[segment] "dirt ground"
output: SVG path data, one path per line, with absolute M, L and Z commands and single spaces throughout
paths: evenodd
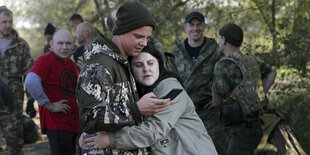
M 49 144 L 47 140 L 48 139 L 44 139 L 42 140 L 37 142 L 33 144 L 28 144 L 24 145 L 23 150 L 24 150 L 24 154 L 27 155 L 51 155 L 50 150 Z M 8 153 L 6 152 L 0 152 L 0 155 L 8 155 Z

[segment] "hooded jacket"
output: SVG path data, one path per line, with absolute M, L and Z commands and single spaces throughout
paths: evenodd
M 135 83 L 129 67 L 128 61 L 124 59 L 118 47 L 111 41 L 105 38 L 100 39 L 96 38 L 86 50 L 83 56 L 86 63 L 86 65 L 79 75 L 77 87 L 77 98 L 79 106 L 80 124 L 83 132 L 90 134 L 100 131 L 115 131 L 120 129 L 127 125 L 131 126 L 140 123 L 142 118 L 136 103 L 138 101 L 138 97 Z M 118 150 L 114 150 L 111 152 L 119 152 Z M 124 153 L 129 151 L 120 151 Z M 138 151 L 135 150 L 130 153 Z M 111 149 L 109 148 L 105 150 Z

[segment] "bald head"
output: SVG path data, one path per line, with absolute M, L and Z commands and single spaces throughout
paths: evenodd
M 52 43 L 52 47 L 54 50 L 55 55 L 59 58 L 63 60 L 66 60 L 66 58 L 70 57 L 72 53 L 73 47 L 73 38 L 71 34 L 68 30 L 60 29 L 54 33 Z
M 86 47 L 93 41 L 94 37 L 94 28 L 91 24 L 87 22 L 82 22 L 84 23 L 80 23 L 77 27 L 76 32 L 76 40 L 77 40 L 79 44 L 83 44 Z
M 61 30 L 56 31 L 53 36 L 53 40 L 57 39 L 63 36 L 65 36 L 71 38 L 72 41 L 73 39 L 73 38 L 71 34 L 68 30 L 63 29 L 59 29 Z
M 95 35 L 94 34 L 94 28 L 91 23 L 85 22 L 81 23 L 77 26 L 77 32 L 80 31 L 78 32 L 86 33 L 91 36 Z

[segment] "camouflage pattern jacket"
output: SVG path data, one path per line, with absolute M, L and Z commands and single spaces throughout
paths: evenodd
M 86 63 L 86 65 L 79 75 L 77 87 L 77 98 L 79 106 L 80 124 L 83 131 L 90 134 L 100 131 L 116 131 L 126 126 L 138 125 L 142 120 L 138 107 L 136 103 L 138 100 L 138 96 L 134 79 L 130 71 L 129 64 L 127 60 L 123 58 L 117 46 L 109 40 L 104 38 L 100 39 L 96 38 L 86 50 L 83 56 Z M 95 149 L 90 149 L 89 154 L 96 154 L 101 152 L 103 154 L 117 154 L 121 153 L 130 155 L 143 154 L 148 154 L 146 148 L 142 148 L 137 150 L 120 150 L 109 148 L 100 151 Z
M 240 51 L 237 51 L 232 53 L 226 57 L 222 58 L 219 62 L 220 62 L 226 59 L 232 61 L 238 66 L 242 73 L 242 80 L 239 85 L 235 88 L 233 89 L 228 98 L 224 99 L 223 103 L 227 104 L 231 104 L 232 101 L 236 101 L 240 104 L 242 109 L 245 116 L 249 115 L 257 111 L 262 110 L 263 112 L 263 106 L 264 108 L 267 104 L 267 100 L 266 95 L 264 91 L 263 86 L 260 70 L 260 68 L 259 64 L 253 56 L 248 53 L 244 54 Z M 216 69 L 217 67 L 217 63 L 215 67 Z
M 31 58 L 29 45 L 28 45 L 26 41 L 19 37 L 16 31 L 12 30 L 13 37 L 12 41 L 5 52 L 1 54 L 0 55 L 0 74 L 4 80 L 5 81 L 7 82 L 10 87 L 12 91 L 17 104 L 23 103 L 24 95 L 24 93 L 23 82 L 29 69 L 30 69 L 33 64 L 33 59 Z M 27 92 L 27 95 L 28 99 L 31 97 Z
M 127 125 L 131 125 L 138 124 L 141 120 L 140 114 L 136 102 L 138 101 L 138 97 L 135 83 L 129 67 L 128 61 L 123 57 L 116 46 L 110 41 L 106 39 L 95 39 L 87 49 L 84 54 L 84 60 L 86 61 L 86 65 L 80 74 L 78 80 L 77 93 L 77 97 L 79 105 L 80 123 L 84 131 L 88 133 L 94 133 L 98 131 L 115 131 Z
M 244 110 L 254 108 L 254 112 L 257 106 L 244 106 L 240 104 L 253 103 L 259 107 L 260 105 L 256 103 L 255 99 L 259 96 L 259 98 L 266 98 L 263 100 L 268 101 L 265 95 L 261 84 L 262 80 L 268 76 L 272 69 L 269 65 L 259 60 L 255 59 L 256 60 L 250 59 L 248 60 L 249 62 L 242 64 L 237 64 L 236 55 L 241 51 L 230 54 L 226 57 L 221 58 L 216 64 L 214 68 L 214 78 L 212 88 L 212 92 L 218 94 L 223 98 L 223 102 L 221 110 L 224 122 L 227 126 L 241 121 L 245 121 L 246 115 L 249 119 L 256 119 L 257 113 L 247 114 L 243 114 Z M 253 81 L 251 80 L 255 79 L 256 83 L 250 82 L 245 84 L 248 80 Z M 253 90 L 242 90 L 243 88 L 247 89 L 247 87 L 251 89 Z M 255 84 L 255 89 L 250 85 Z M 260 95 L 257 94 L 260 92 Z M 241 60 L 244 62 L 245 60 Z M 245 71 L 250 70 L 252 71 Z
M 218 45 L 214 39 L 208 38 L 205 37 L 206 41 L 205 45 L 202 47 L 198 57 L 196 63 L 193 63 L 192 60 L 185 47 L 185 39 L 179 42 L 176 42 L 174 46 L 172 47 L 171 52 L 174 56 L 173 63 L 176 66 L 177 74 L 182 78 L 184 87 L 190 97 L 193 101 L 196 107 L 196 110 L 201 110 L 205 104 L 211 100 L 212 96 L 211 88 L 213 77 L 213 71 L 215 63 L 220 59 L 222 55 Z

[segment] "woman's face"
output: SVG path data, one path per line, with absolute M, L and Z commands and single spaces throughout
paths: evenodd
M 131 60 L 131 66 L 134 78 L 140 85 L 145 86 L 147 87 L 152 85 L 155 83 L 159 76 L 159 64 L 157 59 L 150 54 L 145 52 L 141 52 Z

